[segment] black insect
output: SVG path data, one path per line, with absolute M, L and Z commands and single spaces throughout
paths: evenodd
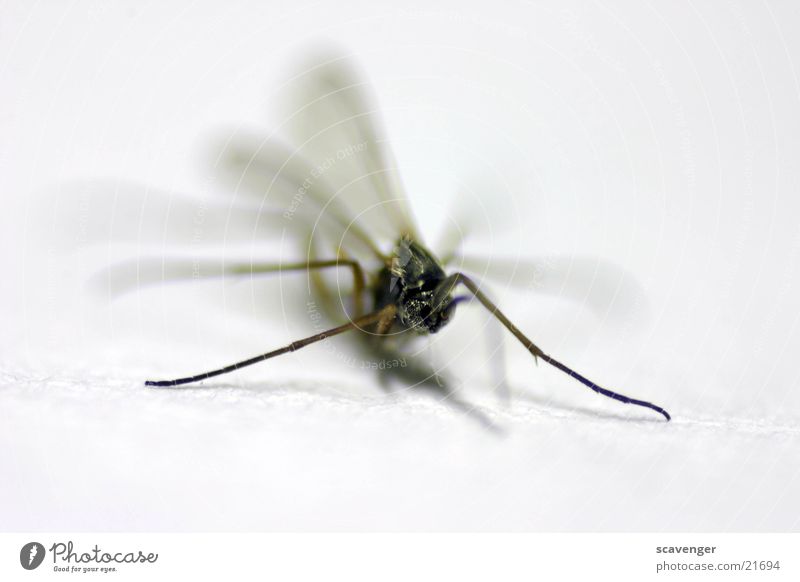
M 424 244 L 413 222 L 394 162 L 373 113 L 367 87 L 345 57 L 328 57 L 310 62 L 292 82 L 281 132 L 289 137 L 292 148 L 272 139 L 247 141 L 240 138 L 225 144 L 218 165 L 235 178 L 237 185 L 258 195 L 260 202 L 281 210 L 284 231 L 291 234 L 305 252 L 308 260 L 293 263 L 229 265 L 212 274 L 236 275 L 309 270 L 321 302 L 331 313 L 346 314 L 347 322 L 272 351 L 213 371 L 171 380 L 147 381 L 145 385 L 163 387 L 192 383 L 234 371 L 304 347 L 342 333 L 355 330 L 377 343 L 404 337 L 436 333 L 453 318 L 457 304 L 474 297 L 510 331 L 536 359 L 547 362 L 598 393 L 621 402 L 649 408 L 670 419 L 670 415 L 662 407 L 603 388 L 543 352 L 514 325 L 482 291 L 474 280 L 461 272 L 447 273 L 445 269 L 453 254 L 441 262 Z M 321 275 L 321 270 L 345 268 L 352 272 L 351 307 L 345 310 L 340 292 L 338 305 L 329 281 Z M 469 295 L 455 295 L 460 288 L 466 289 Z M 180 269 L 173 269 L 173 276 L 180 276 Z

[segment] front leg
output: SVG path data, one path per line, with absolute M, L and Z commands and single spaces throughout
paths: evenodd
M 395 321 L 397 314 L 397 309 L 395 305 L 390 305 L 385 308 L 385 313 L 376 324 L 375 333 L 380 336 L 386 336 L 391 329 Z
M 436 292 L 438 297 L 444 297 L 449 296 L 457 285 L 463 284 L 485 308 L 497 318 L 533 356 L 536 360 L 541 359 L 584 385 L 597 393 L 624 403 L 648 408 L 664 416 L 667 421 L 671 420 L 669 413 L 662 407 L 646 401 L 635 399 L 602 387 L 563 364 L 545 353 L 517 328 L 481 290 L 473 280 L 461 273 L 455 273 L 441 282 L 440 287 Z

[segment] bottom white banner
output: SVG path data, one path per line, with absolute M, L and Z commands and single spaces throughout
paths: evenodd
M 450 580 L 607 580 L 800 580 L 797 558 L 800 534 L 399 534 L 290 534 L 256 533 L 246 534 L 0 533 L 0 580 L 172 580 L 181 579 L 280 580 Z

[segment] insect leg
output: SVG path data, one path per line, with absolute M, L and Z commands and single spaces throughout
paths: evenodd
M 357 261 L 345 258 L 292 263 L 250 264 L 235 264 L 227 265 L 220 262 L 204 261 L 200 262 L 183 259 L 149 259 L 145 258 L 126 262 L 113 266 L 93 277 L 92 285 L 113 297 L 140 286 L 169 280 L 174 281 L 203 278 L 273 273 L 284 271 L 296 271 L 315 270 L 333 267 L 347 267 L 352 270 L 354 285 L 354 318 L 364 314 L 363 297 L 366 281 L 363 269 Z
M 395 319 L 397 311 L 397 307 L 393 304 L 389 304 L 381 311 L 385 311 L 384 316 L 378 320 L 375 333 L 382 336 L 387 334 L 390 330 Z
M 536 359 L 540 358 L 583 384 L 594 391 L 598 393 L 621 402 L 649 408 L 663 415 L 667 421 L 671 420 L 669 413 L 661 407 L 645 401 L 634 399 L 601 387 L 545 353 L 521 332 L 500 310 L 486 295 L 481 292 L 477 284 L 470 278 L 460 273 L 456 273 L 441 283 L 448 292 L 458 284 L 463 284 L 480 302 L 490 312 L 521 342 Z
M 153 381 L 147 380 L 145 386 L 168 387 L 191 383 L 199 381 L 238 370 L 245 367 L 291 352 L 295 351 L 314 343 L 354 329 L 359 329 L 373 324 L 384 319 L 394 306 L 390 305 L 378 311 L 356 318 L 348 323 L 293 342 L 288 345 L 266 353 L 225 367 L 193 376 L 170 380 Z

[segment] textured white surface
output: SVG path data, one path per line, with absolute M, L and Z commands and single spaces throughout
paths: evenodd
M 630 420 L 614 411 L 571 410 L 547 403 L 516 402 L 510 412 L 483 404 L 476 409 L 497 426 L 494 432 L 447 404 L 419 395 L 354 394 L 325 382 L 225 385 L 160 392 L 144 390 L 138 382 L 83 376 L 76 378 L 5 377 L 3 427 L 4 527 L 10 529 L 166 530 L 426 529 L 523 530 L 748 530 L 762 531 L 795 529 L 799 507 L 796 492 L 800 431 L 796 427 L 749 419 L 700 419 L 676 410 L 676 419 L 670 426 L 652 418 Z
M 79 2 L 11 5 L 0 26 L 3 195 L 0 360 L 0 528 L 7 530 L 496 530 L 797 531 L 800 517 L 800 394 L 796 361 L 800 307 L 798 203 L 800 128 L 796 66 L 798 15 L 790 3 L 603 7 L 590 3 L 485 8 L 452 2 L 435 11 L 425 4 L 233 4 L 222 13 L 200 4 L 166 7 Z M 143 379 L 195 372 L 262 352 L 311 331 L 303 287 L 282 276 L 267 290 L 232 282 L 144 289 L 107 307 L 85 294 L 84 282 L 98 267 L 141 252 L 167 252 L 168 233 L 136 209 L 121 211 L 125 190 L 189 192 L 205 202 L 191 211 L 184 243 L 232 255 L 235 241 L 252 257 L 256 243 L 205 205 L 219 194 L 208 169 L 193 162 L 207 135 L 241 125 L 271 128 L 265 113 L 277 72 L 310 38 L 331 37 L 353 50 L 373 78 L 414 206 L 427 233 L 452 218 L 444 212 L 451 191 L 470 203 L 492 233 L 473 247 L 500 257 L 598 255 L 625 267 L 642 283 L 649 304 L 630 306 L 622 323 L 578 303 L 493 288 L 507 313 L 548 351 L 604 385 L 666 406 L 675 422 L 601 398 L 544 366 L 535 367 L 521 348 L 506 341 L 512 400 L 507 405 L 490 388 L 482 317 L 468 307 L 438 340 L 460 385 L 456 403 L 431 390 L 383 390 L 373 373 L 348 365 L 346 344 L 339 341 L 197 387 L 164 391 L 144 389 Z M 108 208 L 81 206 L 88 182 L 117 196 Z M 63 228 L 74 249 L 42 236 Z M 266 248 L 270 255 L 286 257 L 285 246 Z M 103 243 L 109 238 L 129 243 L 123 250 Z

